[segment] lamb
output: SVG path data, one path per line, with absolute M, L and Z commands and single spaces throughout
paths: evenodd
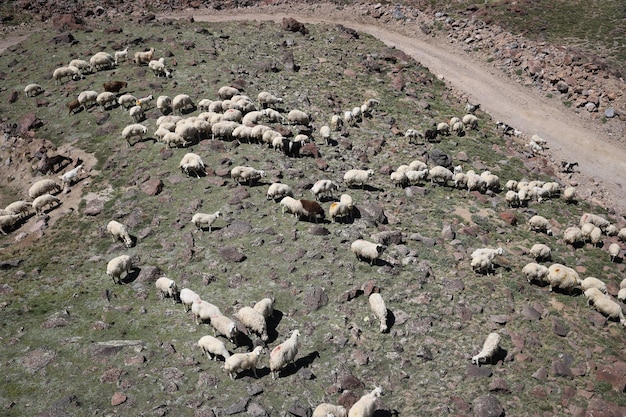
M 168 96 L 162 95 L 157 98 L 156 106 L 159 111 L 163 114 L 164 114 L 168 113 L 172 111 L 172 101 L 170 97 Z
M 429 174 L 432 183 L 437 183 L 445 185 L 453 179 L 453 172 L 446 168 L 442 166 L 435 166 L 429 170 Z
M 253 371 L 255 378 L 259 378 L 256 372 L 256 368 L 259 358 L 263 351 L 263 346 L 257 346 L 251 353 L 236 353 L 232 355 L 225 360 L 224 367 L 225 371 L 229 373 L 230 377 L 234 380 L 237 374 L 237 372 L 249 369 Z
M 138 136 L 140 141 L 142 140 L 144 135 L 147 134 L 147 127 L 136 123 L 137 124 L 132 124 L 125 127 L 122 132 L 122 137 L 127 141 L 127 146 L 131 146 L 130 142 L 130 138 Z
M 620 304 L 614 301 L 595 288 L 592 288 L 585 291 L 585 295 L 588 299 L 588 304 L 592 301 L 596 310 L 610 318 L 618 319 L 622 325 L 626 326 L 626 320 L 623 314 Z
M 552 265 L 548 269 L 548 273 L 546 276 L 546 281 L 549 285 L 551 292 L 556 287 L 571 293 L 572 289 L 580 288 L 581 281 L 577 272 L 573 269 L 557 263 Z
M 534 244 L 531 248 L 529 252 L 530 255 L 537 260 L 549 260 L 551 256 L 551 250 L 547 245 L 543 244 Z
M 212 224 L 216 221 L 218 217 L 222 215 L 220 211 L 217 211 L 211 214 L 203 213 L 198 213 L 194 214 L 191 221 L 196 227 L 199 230 L 209 227 L 209 232 L 213 231 L 212 230 Z
M 356 255 L 357 259 L 362 260 L 368 260 L 371 265 L 378 259 L 386 247 L 380 244 L 370 242 L 362 239 L 358 239 L 351 243 L 351 251 Z
M 115 284 L 121 283 L 121 278 L 124 273 L 128 275 L 133 268 L 134 263 L 132 258 L 128 255 L 121 255 L 112 259 L 108 262 L 107 267 L 106 274 L 111 276 Z
M 105 52 L 98 52 L 91 57 L 89 62 L 92 68 L 97 71 L 111 68 L 115 65 L 115 61 L 114 57 L 109 54 Z
M 267 117 L 267 119 L 271 122 L 279 123 L 283 123 L 285 119 L 285 117 L 279 112 L 273 109 L 269 108 L 261 110 L 261 112 L 262 116 Z
M 238 331 L 235 323 L 229 318 L 220 314 L 221 315 L 210 316 L 210 323 L 214 330 L 214 336 L 217 336 L 218 333 L 225 337 L 233 343 L 238 334 Z
M 32 206 L 35 210 L 36 214 L 39 215 L 43 213 L 46 206 L 50 206 L 51 207 L 56 204 L 60 206 L 61 202 L 60 199 L 50 194 L 44 194 L 39 196 L 33 200 Z
M 191 307 L 196 300 L 200 300 L 200 296 L 198 294 L 191 290 L 187 288 L 183 288 L 180 292 L 179 298 L 186 312 L 190 311 Z
M 173 112 L 178 111 L 181 115 L 184 110 L 191 110 L 195 107 L 193 102 L 189 95 L 185 94 L 179 94 L 174 97 L 172 101 L 172 108 Z
M 373 417 L 374 413 L 376 410 L 376 401 L 382 394 L 382 388 L 376 387 L 369 393 L 362 396 L 349 410 L 348 417 Z
M 311 189 L 311 191 L 314 196 L 316 200 L 320 200 L 322 196 L 332 197 L 332 190 L 338 190 L 339 186 L 334 182 L 330 180 L 326 179 L 322 179 L 315 182 L 315 183 Z
M 118 104 L 122 107 L 126 109 L 130 108 L 131 107 L 136 104 L 137 100 L 137 99 L 134 95 L 130 94 L 122 94 L 117 100 Z
M 55 69 L 52 76 L 55 81 L 55 85 L 62 83 L 63 78 L 70 78 L 74 79 L 83 77 L 78 68 L 70 66 L 65 67 L 60 67 Z
M 331 403 L 322 403 L 317 406 L 313 412 L 312 417 L 347 417 L 347 411 L 344 406 L 329 404 Z
M 240 185 L 242 181 L 250 185 L 255 182 L 266 176 L 265 172 L 262 170 L 258 170 L 254 168 L 247 166 L 236 166 L 231 169 L 231 178 Z
M 272 379 L 276 379 L 279 375 L 281 369 L 293 362 L 298 352 L 300 343 L 299 340 L 300 333 L 297 329 L 292 332 L 292 334 L 290 338 L 273 348 L 270 353 L 269 363 Z
M 128 83 L 124 81 L 114 80 L 115 81 L 110 81 L 103 83 L 103 87 L 105 92 L 118 93 L 123 89 L 127 88 L 128 84 Z
M 3 235 L 7 235 L 7 233 L 4 229 L 11 228 L 20 220 L 21 216 L 22 215 L 16 214 L 6 214 L 4 215 L 0 215 L 0 231 Z
M 5 210 L 6 214 L 11 214 L 20 215 L 22 217 L 27 216 L 29 212 L 31 207 L 32 207 L 32 203 L 25 201 L 18 200 L 18 201 L 13 202 L 6 206 L 4 210 Z
M 318 218 L 325 219 L 325 214 L 324 210 L 318 202 L 310 200 L 302 199 L 301 198 L 300 202 L 303 208 L 304 213 L 302 214 L 311 219 L 312 217 L 317 224 Z
M 96 104 L 97 102 L 98 93 L 95 91 L 90 90 L 86 91 L 83 91 L 78 95 L 77 100 L 81 106 L 82 106 L 86 109 L 91 106 Z
M 481 350 L 477 355 L 473 356 L 471 360 L 473 364 L 480 366 L 481 363 L 489 361 L 499 351 L 500 335 L 494 332 L 489 334 L 485 340 L 483 346 Z
M 253 307 L 253 309 L 257 311 L 259 313 L 266 319 L 272 316 L 274 311 L 273 312 L 273 308 L 274 300 L 271 298 L 265 298 L 257 302 Z
M 300 110 L 294 109 L 289 112 L 287 116 L 287 119 L 290 124 L 307 126 L 310 122 L 309 116 L 304 112 Z
M 251 307 L 245 306 L 238 311 L 235 316 L 248 330 L 253 332 L 260 336 L 263 342 L 267 341 L 268 337 L 267 330 L 267 324 L 264 316 L 258 311 Z
M 189 176 L 194 175 L 199 179 L 202 174 L 202 176 L 206 175 L 205 165 L 200 156 L 194 153 L 186 153 L 181 160 L 179 164 L 180 170 Z
M 471 130 L 473 130 L 477 129 L 478 125 L 478 119 L 475 115 L 471 114 L 467 114 L 463 116 L 462 121 L 463 125 Z
M 279 204 L 282 206 L 282 215 L 287 211 L 293 214 L 298 218 L 301 216 L 307 215 L 306 214 L 300 200 L 297 200 L 289 196 L 287 196 L 282 198 Z
M 274 200 L 288 196 L 293 197 L 293 191 L 289 185 L 281 183 L 272 183 L 268 188 L 266 196 L 267 200 Z
M 548 267 L 532 262 L 526 265 L 522 268 L 522 272 L 526 277 L 529 283 L 534 280 L 536 281 L 543 282 L 548 273 Z
M 348 205 L 341 202 L 333 202 L 329 208 L 329 214 L 331 218 L 331 222 L 335 223 L 335 219 L 348 217 L 351 221 L 352 217 L 352 208 Z
M 96 102 L 100 108 L 101 111 L 106 111 L 107 107 L 113 107 L 116 103 L 116 95 L 112 92 L 105 92 L 107 91 L 100 93 L 96 98 Z
M 608 251 L 610 256 L 611 262 L 615 262 L 616 259 L 619 258 L 620 253 L 621 249 L 618 243 L 613 243 L 609 246 Z
M 147 51 L 139 51 L 134 54 L 134 63 L 138 65 L 147 64 L 153 59 L 154 54 L 155 50 L 154 48 L 151 48 Z
M 369 297 L 369 302 L 370 308 L 374 314 L 380 321 L 380 332 L 383 333 L 388 330 L 387 319 L 388 312 L 384 301 L 382 297 L 379 293 L 371 293 Z
M 150 94 L 150 95 L 136 99 L 136 105 L 142 108 L 143 109 L 147 107 L 148 103 L 154 99 L 153 95 Z
M 126 48 L 122 50 L 114 52 L 114 59 L 115 65 L 117 65 L 122 61 L 126 61 L 129 49 L 128 45 Z
M 180 300 L 180 294 L 177 286 L 174 280 L 164 276 L 159 278 L 155 281 L 155 285 L 158 292 L 162 300 L 167 297 L 172 299 L 174 303 Z
M 142 107 L 137 105 L 135 105 L 129 109 L 129 114 L 135 123 L 138 123 L 144 120 L 145 120 L 145 113 Z
M 234 96 L 238 94 L 239 94 L 239 90 L 236 88 L 229 86 L 223 86 L 219 88 L 217 93 L 218 97 L 222 99 L 222 100 L 226 99 L 230 99 Z
M 257 99 L 261 108 L 273 107 L 275 105 L 283 102 L 283 99 L 275 96 L 268 92 L 264 91 L 262 91 L 257 95 Z
M 34 183 L 29 189 L 28 194 L 30 198 L 34 199 L 44 194 L 53 192 L 57 192 L 61 191 L 61 187 L 52 179 L 43 179 Z
M 163 135 L 162 140 L 168 148 L 178 147 L 180 146 L 185 147 L 191 144 L 191 142 L 188 142 L 184 137 L 179 134 L 175 132 L 168 132 Z
M 191 311 L 195 319 L 197 325 L 208 320 L 212 321 L 213 317 L 221 316 L 222 314 L 218 307 L 208 302 L 201 299 L 196 299 L 191 306 Z
M 589 289 L 590 288 L 596 288 L 602 292 L 602 293 L 606 294 L 607 292 L 606 284 L 602 281 L 594 277 L 587 277 L 580 282 L 580 287 L 583 292 Z
M 114 241 L 120 240 L 121 239 L 124 243 L 127 248 L 132 247 L 133 241 L 125 225 L 114 220 L 108 222 L 106 229 L 108 233 L 110 233 Z
M 44 92 L 44 90 L 42 86 L 38 84 L 34 83 L 32 83 L 25 86 L 24 91 L 27 97 L 33 97 L 40 94 Z
M 343 179 L 347 186 L 351 187 L 354 185 L 359 185 L 364 188 L 370 177 L 374 175 L 374 171 L 372 169 L 366 170 L 356 169 L 352 169 L 347 171 L 344 175 Z
M 573 226 L 567 228 L 564 232 L 563 237 L 563 241 L 567 244 L 569 244 L 573 246 L 577 245 L 583 241 L 583 234 L 581 229 L 577 227 Z
M 210 360 L 216 360 L 217 356 L 222 356 L 224 360 L 228 359 L 231 355 L 226 348 L 223 342 L 216 338 L 209 335 L 207 335 L 202 337 L 198 340 L 197 344 L 207 356 Z
M 157 77 L 163 76 L 167 78 L 171 77 L 171 72 L 166 68 L 165 64 L 165 60 L 163 57 L 158 60 L 153 60 L 149 61 L 148 66 L 153 72 L 153 74 Z
M 551 235 L 552 233 L 550 226 L 550 222 L 544 217 L 539 215 L 534 215 L 529 219 L 528 223 L 531 231 L 541 232 L 545 232 L 546 234 Z

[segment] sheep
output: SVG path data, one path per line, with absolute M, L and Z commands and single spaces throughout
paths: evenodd
M 245 182 L 249 185 L 257 181 L 266 176 L 266 173 L 262 170 L 258 170 L 254 168 L 247 166 L 236 166 L 231 169 L 231 177 L 234 181 L 238 183 Z
M 115 60 L 113 56 L 105 52 L 98 52 L 91 57 L 89 62 L 92 69 L 97 71 L 105 69 L 111 69 L 115 64 Z
M 421 171 L 429 168 L 428 167 L 423 161 L 417 160 L 413 160 L 415 161 L 410 162 L 408 166 L 409 167 L 408 171 Z
M 311 189 L 311 192 L 314 196 L 316 200 L 320 200 L 322 196 L 332 197 L 332 190 L 338 190 L 339 186 L 334 182 L 330 180 L 326 179 L 322 179 L 315 182 Z
M 134 95 L 130 94 L 122 94 L 117 100 L 119 106 L 124 108 L 127 109 L 131 107 L 136 104 L 137 100 L 137 99 Z
M 138 105 L 134 106 L 129 109 L 129 114 L 134 121 L 135 123 L 139 123 L 145 119 L 145 113 L 142 107 Z
M 268 337 L 267 330 L 267 324 L 264 316 L 252 307 L 245 306 L 240 309 L 234 316 L 244 325 L 246 329 L 255 333 L 260 336 L 263 342 L 267 341 Z
M 475 272 L 481 273 L 489 275 L 493 268 L 492 259 L 483 255 L 479 255 L 481 256 L 472 257 L 470 265 Z
M 626 300 L 626 288 L 620 288 L 620 289 L 617 296 L 618 300 L 625 302 Z
M 164 276 L 159 278 L 155 281 L 155 285 L 159 295 L 161 299 L 167 298 L 172 298 L 174 304 L 180 300 L 180 296 L 178 288 L 174 280 Z
M 329 404 L 331 403 L 322 403 L 317 406 L 313 412 L 312 417 L 347 417 L 347 411 L 344 406 Z
M 4 210 L 5 210 L 6 214 L 16 214 L 22 217 L 27 216 L 33 203 L 25 201 L 19 200 L 14 202 L 13 202 L 6 206 Z
M 299 341 L 300 332 L 296 329 L 291 334 L 290 338 L 273 348 L 270 353 L 269 363 L 270 371 L 272 375 L 272 379 L 279 377 L 280 371 L 283 368 L 294 361 L 299 349 L 300 342 Z
M 126 48 L 122 50 L 114 52 L 114 59 L 115 65 L 117 65 L 122 61 L 126 61 L 129 49 L 128 45 Z
M 136 99 L 136 105 L 142 108 L 143 109 L 147 107 L 148 103 L 154 99 L 153 95 L 150 94 L 150 95 Z
M 166 68 L 165 64 L 165 60 L 163 57 L 158 60 L 152 60 L 148 62 L 148 67 L 152 70 L 154 75 L 157 77 L 163 76 L 167 78 L 171 77 L 171 75 L 170 71 Z
M 404 136 L 404 137 L 409 139 L 409 144 L 422 144 L 424 139 L 424 134 L 414 129 L 410 128 L 405 131 Z M 417 140 L 420 139 L 419 141 Z
M 257 95 L 257 99 L 261 108 L 273 107 L 275 105 L 283 102 L 283 99 L 275 96 L 268 92 L 264 91 L 262 91 Z
M 332 140 L 332 135 L 331 128 L 327 125 L 325 125 L 320 128 L 319 133 L 322 140 L 323 140 L 325 144 L 330 145 L 330 144 Z
M 128 83 L 124 81 L 115 80 L 111 81 L 108 81 L 102 84 L 105 92 L 118 93 L 123 89 L 127 88 L 128 84 Z
M 482 177 L 485 181 L 485 185 L 487 189 L 498 192 L 500 188 L 500 183 L 499 178 L 498 176 L 493 174 L 488 171 L 487 171 L 480 173 L 481 179 Z
M 325 219 L 325 214 L 324 210 L 318 202 L 310 200 L 302 199 L 300 201 L 304 211 L 303 215 L 310 219 L 312 218 L 317 224 L 318 218 Z
M 611 262 L 615 262 L 616 259 L 619 258 L 620 253 L 621 249 L 618 243 L 613 243 L 609 246 L 608 251 L 610 256 Z
M 4 215 L 0 215 L 0 231 L 3 235 L 7 235 L 6 228 L 11 228 L 20 220 L 21 216 L 22 215 L 16 214 L 6 214 Z
M 70 78 L 74 79 L 83 77 L 78 68 L 70 66 L 65 67 L 60 67 L 55 69 L 52 76 L 55 81 L 55 85 L 61 84 L 64 77 L 65 78 Z
M 233 343 L 238 334 L 238 331 L 235 323 L 229 318 L 223 315 L 219 314 L 220 315 L 210 316 L 210 323 L 214 330 L 214 336 L 217 336 L 218 333 L 226 338 Z
M 181 160 L 179 164 L 180 170 L 189 176 L 194 175 L 198 178 L 202 175 L 206 175 L 205 165 L 200 156 L 194 153 L 186 153 Z
M 374 413 L 376 410 L 376 401 L 382 394 L 382 387 L 376 387 L 369 393 L 362 396 L 349 410 L 348 417 L 373 417 Z
M 595 246 L 602 242 L 602 232 L 600 228 L 596 226 L 590 231 L 589 235 L 589 239 L 592 245 Z
M 499 247 L 494 249 L 492 248 L 481 248 L 474 250 L 470 256 L 472 258 L 478 257 L 480 256 L 484 256 L 491 260 L 493 260 L 494 259 L 496 255 L 503 255 L 504 251 L 503 247 Z
M 581 226 L 586 223 L 591 223 L 603 230 L 607 228 L 610 224 L 610 222 L 601 216 L 589 213 L 584 213 L 581 217 L 579 224 Z
M 342 129 L 343 123 L 343 119 L 338 115 L 333 115 L 329 124 L 330 128 L 334 131 L 338 131 Z
M 128 255 L 120 255 L 110 260 L 107 265 L 106 274 L 111 276 L 113 280 L 114 284 L 121 283 L 121 277 L 125 272 L 127 276 L 133 268 L 134 263 L 132 258 Z
M 134 54 L 134 63 L 138 65 L 147 64 L 153 59 L 154 54 L 155 50 L 154 48 L 151 48 L 147 51 L 139 51 Z
M 526 277 L 529 283 L 534 280 L 536 281 L 543 282 L 548 273 L 548 267 L 532 262 L 526 265 L 522 268 L 522 272 Z
M 29 189 L 28 194 L 31 199 L 34 199 L 44 194 L 53 192 L 57 192 L 61 191 L 61 187 L 52 179 L 43 179 L 34 183 Z
M 505 200 L 508 203 L 509 207 L 516 207 L 520 205 L 520 201 L 519 196 L 517 192 L 512 190 L 508 190 L 505 195 Z
M 563 241 L 567 244 L 574 246 L 582 242 L 583 242 L 583 234 L 581 229 L 575 226 L 573 226 L 566 229 L 563 234 Z
M 131 146 L 130 141 L 132 137 L 138 136 L 140 141 L 142 140 L 144 135 L 147 134 L 147 127 L 140 124 L 135 123 L 127 126 L 123 129 L 122 133 L 122 137 L 126 140 L 127 146 Z
M 101 111 L 106 111 L 107 107 L 112 107 L 115 105 L 116 101 L 116 96 L 114 93 L 105 91 L 97 95 L 96 102 L 100 108 Z
M 458 136 L 463 136 L 465 133 L 464 126 L 462 122 L 460 121 L 458 121 L 453 124 L 451 124 L 450 130 L 456 134 Z
M 208 320 L 212 321 L 213 317 L 221 316 L 222 314 L 218 307 L 204 300 L 200 299 L 195 299 L 191 306 L 191 311 L 197 325 Z
M 234 96 L 238 94 L 239 94 L 240 91 L 236 88 L 229 86 L 223 86 L 218 89 L 217 93 L 218 97 L 222 99 L 222 100 L 226 99 L 230 99 Z
M 69 62 L 68 66 L 77 68 L 81 73 L 81 74 L 88 73 L 92 71 L 92 66 L 87 62 L 81 59 L 74 59 Z
M 260 356 L 263 352 L 263 346 L 257 346 L 252 352 L 246 353 L 236 353 L 227 358 L 224 363 L 224 368 L 226 372 L 228 372 L 230 377 L 234 380 L 237 374 L 237 372 L 249 369 L 253 371 L 255 378 L 259 378 L 256 372 L 256 367 Z
M 273 308 L 274 300 L 271 298 L 265 298 L 257 302 L 253 307 L 253 309 L 257 311 L 259 313 L 266 319 L 272 316 L 274 311 Z
M 207 356 L 211 360 L 216 360 L 217 356 L 222 356 L 224 360 L 228 359 L 231 355 L 226 348 L 223 342 L 216 338 L 209 335 L 207 335 L 202 337 L 198 340 L 197 345 Z
M 186 312 L 190 311 L 191 307 L 196 300 L 200 300 L 200 296 L 198 294 L 191 290 L 187 288 L 183 288 L 180 292 L 179 297 L 182 304 Z
M 375 175 L 372 169 L 367 170 L 355 169 L 351 169 L 346 172 L 343 177 L 344 181 L 348 187 L 352 187 L 354 185 L 360 185 L 363 189 L 371 176 Z
M 399 187 L 403 187 L 407 185 L 408 181 L 407 177 L 404 172 L 400 171 L 395 171 L 390 174 L 390 179 L 394 186 Z
M 191 142 L 187 141 L 184 137 L 179 134 L 175 132 L 168 132 L 163 135 L 162 140 L 168 148 L 178 147 L 180 146 L 185 147 L 191 144 Z
M 185 94 L 180 94 L 175 96 L 172 100 L 172 108 L 173 112 L 178 111 L 181 115 L 184 110 L 190 110 L 194 108 L 194 104 L 192 100 L 189 95 Z
M 272 183 L 268 188 L 266 195 L 267 200 L 274 200 L 288 196 L 293 197 L 293 191 L 289 185 L 281 183 Z
M 619 230 L 615 225 L 611 224 L 605 228 L 604 233 L 608 236 L 616 236 L 619 232 Z
M 271 122 L 282 123 L 284 122 L 285 118 L 281 113 L 273 109 L 269 108 L 261 110 L 261 114 L 265 117 Z
M 585 277 L 580 283 L 580 287 L 583 292 L 590 288 L 596 288 L 602 292 L 602 293 L 606 294 L 607 292 L 606 284 L 602 281 L 594 277 Z
M 476 365 L 480 366 L 481 363 L 489 361 L 499 351 L 500 335 L 497 333 L 493 332 L 489 333 L 484 342 L 481 351 L 476 355 L 472 357 L 471 362 Z
M 282 198 L 279 204 L 282 206 L 282 215 L 287 211 L 293 214 L 298 218 L 301 216 L 307 215 L 306 214 L 300 200 L 297 200 L 289 196 L 287 196 Z
M 133 241 L 125 225 L 114 220 L 108 222 L 106 228 L 107 232 L 112 235 L 113 241 L 122 240 L 127 248 L 132 247 Z
M 379 293 L 371 293 L 369 297 L 369 302 L 370 308 L 374 314 L 380 321 L 380 332 L 383 333 L 388 330 L 387 320 L 387 316 L 388 312 L 384 301 L 382 297 Z
M 548 269 L 548 273 L 546 276 L 546 282 L 549 284 L 550 292 L 556 287 L 571 293 L 572 289 L 580 288 L 581 281 L 577 272 L 573 269 L 557 263 L 558 264 L 552 264 Z
M 232 121 L 220 121 L 212 125 L 211 129 L 213 141 L 217 137 L 227 140 L 232 139 L 232 134 L 239 125 L 239 123 Z
M 339 202 L 333 202 L 329 208 L 329 214 L 332 222 L 334 223 L 337 218 L 343 218 L 348 217 L 351 221 L 352 217 L 352 208 L 350 205 Z
M 620 304 L 614 301 L 595 288 L 592 288 L 585 291 L 585 295 L 588 299 L 588 304 L 592 301 L 596 310 L 610 318 L 618 319 L 622 325 L 626 326 L 626 320 L 623 314 L 622 309 Z
M 371 265 L 378 259 L 386 247 L 380 244 L 370 242 L 362 239 L 358 239 L 351 243 L 351 250 L 359 260 L 368 260 Z
M 186 119 L 185 120 L 179 121 L 176 126 L 174 132 L 179 135 L 183 138 L 185 142 L 189 143 L 189 144 L 196 140 L 198 136 L 198 131 L 196 126 L 193 121 Z
M 300 110 L 294 109 L 289 112 L 287 116 L 287 119 L 290 124 L 298 125 L 302 125 L 306 126 L 310 124 L 310 119 L 308 115 L 304 112 Z
M 95 105 L 97 102 L 98 93 L 95 91 L 89 90 L 87 91 L 83 91 L 78 95 L 77 100 L 81 106 L 82 106 L 86 109 L 92 105 Z
M 32 83 L 25 86 L 24 91 L 27 97 L 33 97 L 40 94 L 44 92 L 44 90 L 42 86 L 38 84 L 34 83 Z
M 528 222 L 530 230 L 538 232 L 544 232 L 549 235 L 553 234 L 550 227 L 550 222 L 544 217 L 539 215 L 535 215 L 530 218 Z
M 625 242 L 626 242 L 626 227 L 624 227 L 619 230 L 617 235 L 619 239 Z
M 441 122 L 436 124 L 436 129 L 438 133 L 438 135 L 449 135 L 450 133 L 450 127 L 448 123 L 444 122 Z
M 476 130 L 478 126 L 478 119 L 475 115 L 471 114 L 467 114 L 463 116 L 462 121 L 463 125 L 471 130 Z
M 191 222 L 195 225 L 198 230 L 201 230 L 208 227 L 210 233 L 212 230 L 212 224 L 216 221 L 218 217 L 222 215 L 220 211 L 217 211 L 211 214 L 203 213 L 197 213 L 192 216 Z
M 453 179 L 453 172 L 446 168 L 442 166 L 435 166 L 429 170 L 429 174 L 432 183 L 438 183 L 444 185 L 446 185 L 449 181 Z
M 468 114 L 472 114 L 476 112 L 480 107 L 480 104 L 473 104 L 468 101 L 465 107 L 465 109 Z
M 549 260 L 551 256 L 551 250 L 547 245 L 543 244 L 534 244 L 531 248 L 529 252 L 530 255 L 537 260 Z
M 156 108 L 163 114 L 165 114 L 172 111 L 172 101 L 170 97 L 168 96 L 163 95 L 158 97 L 157 96 Z

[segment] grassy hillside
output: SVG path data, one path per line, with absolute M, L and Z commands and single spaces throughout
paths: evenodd
M 63 202 L 81 192 L 106 201 L 100 214 L 85 216 L 85 199 L 72 211 L 62 205 L 48 214 L 55 220 L 32 245 L 28 236 L 18 243 L 15 236 L 30 233 L 38 218 L 33 215 L 13 233 L 1 237 L 0 337 L 4 346 L 0 400 L 7 416 L 36 415 L 45 411 L 62 415 L 212 415 L 233 414 L 239 410 L 254 415 L 281 415 L 322 402 L 349 401 L 348 388 L 358 397 L 379 384 L 385 391 L 378 415 L 435 415 L 464 413 L 476 397 L 492 393 L 510 417 L 547 412 L 565 416 L 575 407 L 585 408 L 591 396 L 626 407 L 624 396 L 595 371 L 625 361 L 623 326 L 615 322 L 604 323 L 583 298 L 528 284 L 519 271 L 530 259 L 525 250 L 539 241 L 552 246 L 554 261 L 578 267 L 582 275 L 602 278 L 614 293 L 624 272 L 623 264 L 610 264 L 605 247 L 567 247 L 557 236 L 585 212 L 606 213 L 583 202 L 570 206 L 557 198 L 510 211 L 501 192 L 485 195 L 428 184 L 404 189 L 391 186 L 388 171 L 439 148 L 468 170 L 492 170 L 504 183 L 509 179 L 548 179 L 543 158 L 535 158 L 525 167 L 521 145 L 499 135 L 486 115 L 479 113 L 479 129 L 462 137 L 450 136 L 435 144 L 411 145 L 401 134 L 406 128 L 426 129 L 436 122 L 463 115 L 463 103 L 448 93 L 444 84 L 416 62 L 370 37 L 330 26 L 310 26 L 308 35 L 286 32 L 273 23 L 202 24 L 149 22 L 144 24 L 112 22 L 108 28 L 122 26 L 120 34 L 100 28 L 73 32 L 73 44 L 51 42 L 56 33 L 42 30 L 0 56 L 3 98 L 18 91 L 16 102 L 1 101 L 0 112 L 6 130 L 30 113 L 41 121 L 30 144 L 44 138 L 60 148 L 70 145 L 92 154 L 98 161 L 71 193 L 58 195 Z M 128 91 L 138 97 L 187 93 L 198 103 L 203 98 L 215 99 L 218 87 L 237 82 L 252 99 L 263 89 L 284 98 L 283 111 L 299 108 L 313 115 L 312 131 L 322 157 L 290 158 L 265 146 L 203 138 L 189 149 L 169 149 L 151 139 L 160 113 L 153 105 L 147 113 L 148 138 L 128 148 L 119 133 L 132 120 L 121 107 L 102 112 L 96 107 L 68 115 L 65 105 L 83 90 L 102 91 L 103 81 L 128 80 Z M 194 344 L 205 334 L 213 334 L 208 324 L 196 326 L 180 305 L 158 299 L 154 286 L 155 268 L 218 306 L 227 315 L 272 294 L 277 312 L 270 324 L 270 349 L 299 328 L 303 338 L 297 361 L 274 382 L 269 374 L 267 354 L 261 358 L 258 381 L 245 372 L 232 382 L 219 362 L 208 361 Z M 349 168 L 371 168 L 376 172 L 369 187 L 348 189 L 361 215 L 348 223 L 297 221 L 264 196 L 268 185 L 277 179 L 293 186 L 297 197 L 311 198 L 308 188 L 318 179 L 329 178 L 339 183 Z M 75 57 L 88 60 L 94 52 L 120 50 L 128 44 L 132 52 L 153 47 L 174 71 L 173 79 L 155 78 L 149 69 L 126 61 L 117 68 L 87 75 L 85 79 L 56 85 L 49 74 Z M 27 197 L 28 186 L 38 178 L 30 170 L 32 154 L 24 154 L 28 140 L 14 142 L 8 134 L 3 140 L 2 186 L 2 205 Z M 382 102 L 371 117 L 335 136 L 336 145 L 324 145 L 316 132 L 335 114 L 359 105 L 372 96 Z M 385 232 L 400 239 L 391 243 L 376 266 L 356 260 L 349 248 L 351 241 Z M 380 334 L 360 287 L 369 281 L 379 288 L 394 319 L 389 334 Z M 484 276 L 470 270 L 468 252 L 483 246 L 506 248 L 494 275 Z M 138 268 L 120 286 L 104 274 L 108 260 L 121 254 L 139 255 Z M 476 368 L 469 364 L 490 331 L 501 333 L 503 350 L 495 363 Z M 268 173 L 259 185 L 235 185 L 226 175 L 234 165 L 251 165 Z M 188 178 L 177 168 L 181 157 L 190 150 L 199 153 L 209 168 L 206 178 Z M 111 218 L 128 225 L 137 242 L 131 249 L 111 240 L 104 228 Z M 211 212 L 221 210 L 214 232 L 196 232 L 189 221 L 196 211 Z M 536 212 L 552 220 L 557 238 L 528 231 L 525 221 Z M 24 98 L 23 87 L 37 81 L 47 90 L 37 97 Z M 144 188 L 153 180 L 162 180 L 163 190 L 156 195 L 147 195 Z M 241 346 L 226 345 L 232 351 L 248 351 L 257 340 L 253 337 Z M 233 263 L 222 249 L 244 253 L 245 260 Z M 515 215 L 519 225 L 511 225 L 500 218 L 504 212 Z M 285 56 L 291 52 L 297 72 L 284 67 Z M 127 397 L 120 405 L 111 405 L 116 392 Z M 456 236 L 441 234 L 450 225 Z M 573 371 L 561 376 L 562 363 Z M 490 389 L 494 381 L 507 389 Z

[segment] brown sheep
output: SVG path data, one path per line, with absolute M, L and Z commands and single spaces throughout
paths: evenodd
M 68 114 L 72 114 L 76 113 L 81 106 L 80 102 L 78 100 L 74 100 L 65 104 L 68 109 Z
M 107 92 L 117 93 L 121 90 L 127 88 L 127 82 L 123 81 L 108 81 L 110 82 L 105 82 L 103 85 L 104 90 Z
M 324 210 L 318 202 L 310 200 L 301 199 L 300 201 L 305 211 L 308 215 L 309 219 L 313 218 L 313 219 L 317 224 L 318 218 L 318 214 L 322 221 L 325 217 L 325 213 Z

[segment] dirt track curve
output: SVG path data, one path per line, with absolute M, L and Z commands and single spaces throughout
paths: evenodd
M 389 27 L 353 21 L 345 16 L 325 18 L 289 12 L 265 13 L 252 13 L 237 11 L 196 10 L 181 13 L 177 15 L 168 14 L 167 18 L 193 17 L 195 21 L 213 22 L 230 20 L 239 21 L 251 20 L 281 22 L 284 17 L 292 17 L 304 23 L 340 24 L 358 31 L 372 35 L 388 45 L 404 51 L 430 70 L 434 74 L 442 76 L 449 85 L 471 97 L 473 102 L 481 103 L 481 108 L 495 119 L 503 121 L 527 134 L 536 134 L 547 140 L 550 153 L 555 160 L 578 161 L 581 177 L 576 179 L 579 183 L 579 193 L 586 198 L 592 196 L 608 205 L 613 204 L 617 213 L 626 213 L 626 193 L 623 188 L 626 181 L 626 149 L 613 142 L 596 128 L 587 125 L 569 110 L 556 107 L 562 104 L 550 100 L 515 82 L 498 70 L 474 59 L 470 55 L 436 39 L 417 31 L 409 36 L 400 33 Z

